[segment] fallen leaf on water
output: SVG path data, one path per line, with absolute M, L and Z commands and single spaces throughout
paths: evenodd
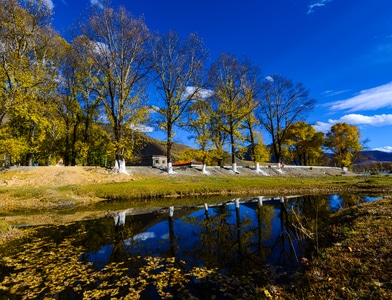
M 272 297 L 268 290 L 264 290 L 264 293 L 267 298 L 272 298 Z

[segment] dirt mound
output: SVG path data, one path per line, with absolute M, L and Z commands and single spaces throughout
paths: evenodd
M 0 185 L 13 186 L 55 186 L 78 185 L 107 182 L 118 182 L 132 180 L 132 177 L 124 174 L 113 174 L 113 172 L 104 168 L 86 167 L 79 167 L 81 166 L 73 167 L 51 166 L 44 166 L 40 167 L 14 167 L 0 174 Z

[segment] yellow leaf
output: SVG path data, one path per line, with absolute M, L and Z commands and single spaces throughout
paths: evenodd
M 268 290 L 264 290 L 264 293 L 267 298 L 272 298 L 272 297 Z

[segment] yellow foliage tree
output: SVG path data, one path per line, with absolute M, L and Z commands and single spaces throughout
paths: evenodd
M 310 125 L 305 122 L 301 121 L 290 125 L 287 129 L 286 137 L 283 144 L 284 144 L 288 147 L 289 153 L 288 153 L 295 162 L 300 165 L 319 165 L 320 160 L 323 155 L 323 151 L 322 147 L 324 143 L 324 135 L 322 132 L 318 132 Z
M 258 68 L 250 63 L 248 60 L 240 60 L 232 55 L 228 54 L 222 53 L 212 65 L 209 72 L 209 81 L 214 91 L 214 109 L 219 118 L 220 130 L 224 132 L 228 135 L 232 160 L 232 168 L 233 172 L 237 173 L 235 156 L 245 139 L 242 131 L 245 120 L 253 111 L 256 105 L 252 101 L 250 104 L 248 94 L 249 90 L 253 91 L 258 82 Z
M 94 77 L 94 88 L 102 102 L 106 119 L 111 124 L 112 141 L 115 148 L 116 166 L 121 173 L 128 173 L 125 169 L 125 161 L 133 152 L 129 140 L 132 136 L 132 132 L 146 119 L 149 110 L 145 104 L 145 93 L 147 86 L 147 75 L 149 70 L 146 65 L 148 58 L 147 48 L 150 38 L 150 33 L 142 18 L 135 19 L 123 6 L 116 10 L 108 7 L 94 9 L 91 16 L 82 27 L 83 36 L 79 39 L 84 41 L 84 47 L 92 62 L 93 73 L 100 75 Z
M 359 153 L 363 148 L 361 144 L 360 139 L 361 134 L 357 126 L 351 125 L 345 123 L 338 123 L 332 126 L 330 131 L 327 134 L 326 142 L 326 146 L 331 150 L 333 154 L 332 159 L 334 163 L 340 167 L 351 167 L 355 159 Z
M 154 71 L 157 76 L 156 83 L 159 94 L 160 107 L 156 108 L 158 121 L 160 128 L 164 130 L 166 134 L 167 169 L 170 174 L 172 171 L 171 160 L 174 131 L 175 127 L 182 119 L 189 105 L 197 98 L 201 88 L 201 81 L 204 62 L 206 58 L 206 52 L 202 40 L 195 34 L 191 34 L 187 39 L 182 40 L 175 32 L 171 31 L 167 34 L 157 36 L 152 53 Z
M 56 35 L 49 25 L 50 11 L 45 8 L 47 6 L 36 5 L 31 1 L 24 2 L 25 7 L 21 6 L 17 0 L 1 1 L 0 8 L 2 17 L 0 21 L 1 33 L 0 39 L 1 43 L 0 68 L 0 124 L 8 126 L 18 138 L 25 141 L 26 155 L 23 161 L 32 166 L 34 156 L 46 136 L 45 132 L 51 121 L 53 110 L 51 99 L 55 83 L 56 73 L 56 45 L 58 40 Z M 6 116 L 10 122 L 2 122 Z

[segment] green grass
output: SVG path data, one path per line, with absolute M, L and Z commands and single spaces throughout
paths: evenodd
M 81 194 L 93 194 L 98 197 L 106 199 L 116 200 L 121 199 L 127 200 L 132 199 L 151 199 L 167 197 L 179 197 L 207 195 L 254 195 L 258 194 L 267 195 L 277 194 L 284 195 L 302 193 L 318 193 L 322 191 L 334 190 L 338 191 L 343 190 L 351 191 L 372 188 L 391 188 L 391 183 L 390 178 L 379 177 L 376 185 L 372 179 L 369 183 L 362 177 L 357 176 L 349 177 L 329 177 L 307 178 L 296 178 L 288 177 L 282 178 L 270 177 L 174 177 L 156 178 L 126 182 L 83 186 L 75 188 L 75 193 Z
M 45 194 L 45 189 L 43 188 L 13 188 L 11 193 L 13 197 L 23 199 L 27 199 L 41 197 Z

